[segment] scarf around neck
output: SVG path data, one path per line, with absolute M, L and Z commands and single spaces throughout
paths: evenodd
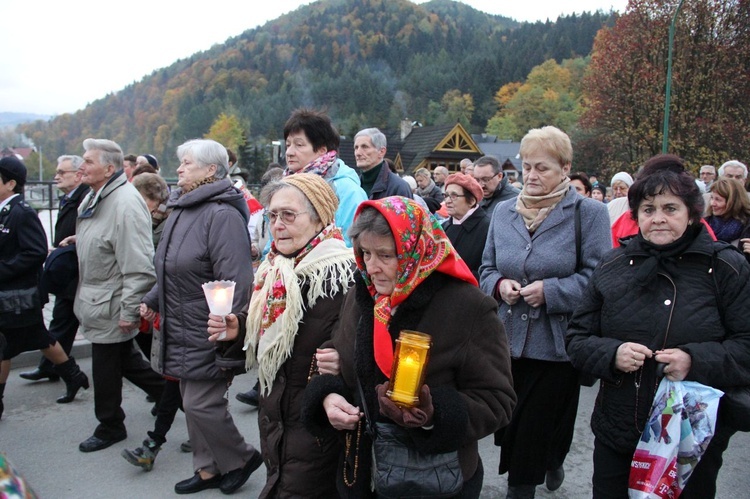
M 295 340 L 304 312 L 314 307 L 318 299 L 333 296 L 348 289 L 353 282 L 354 272 L 354 256 L 352 250 L 346 246 L 340 229 L 332 224 L 325 228 L 317 235 L 297 254 L 286 256 L 278 252 L 273 243 L 270 252 L 258 269 L 248 312 L 245 343 L 247 368 L 252 368 L 257 361 L 261 393 L 268 396 L 271 392 L 273 382 L 280 367 L 291 356 Z M 302 285 L 310 286 L 306 296 L 302 295 Z
M 687 227 L 684 234 L 674 242 L 664 245 L 656 245 L 644 239 L 641 232 L 636 235 L 632 241 L 636 242 L 637 246 L 648 255 L 635 274 L 635 278 L 638 285 L 642 287 L 647 287 L 655 279 L 659 272 L 665 273 L 668 275 L 674 275 L 678 259 L 693 243 L 703 229 L 702 223 L 694 223 Z
M 530 234 L 533 234 L 550 213 L 564 197 L 568 193 L 570 181 L 569 177 L 565 177 L 563 181 L 548 194 L 541 196 L 535 196 L 527 194 L 525 185 L 517 199 L 516 209 L 523 219 L 524 223 Z
M 303 168 L 296 172 L 291 171 L 287 168 L 284 172 L 284 176 L 292 175 L 296 173 L 310 173 L 318 175 L 325 178 L 328 173 L 337 162 L 338 158 L 337 151 L 333 150 L 326 153 L 314 160 Z
M 393 196 L 377 200 L 365 201 L 360 204 L 355 215 L 355 220 L 366 206 L 374 208 L 388 221 L 395 242 L 398 267 L 395 287 L 390 295 L 382 295 L 378 294 L 367 272 L 365 263 L 358 251 L 355 255 L 358 267 L 370 294 L 375 301 L 374 315 L 373 343 L 376 363 L 385 376 L 390 376 L 393 359 L 393 341 L 388 329 L 393 310 L 406 300 L 410 295 L 428 276 L 437 271 L 467 282 L 476 286 L 477 282 L 465 263 L 453 247 L 438 221 L 417 203 L 411 199 L 399 196 Z
M 718 240 L 731 243 L 733 241 L 740 238 L 744 228 L 744 224 L 739 220 L 735 218 L 723 218 L 715 215 L 707 218 L 707 220 L 717 239 Z
M 216 182 L 218 179 L 214 176 L 209 176 L 211 177 L 206 177 L 187 186 L 181 189 L 180 196 L 184 195 L 198 188 L 198 187 Z
M 433 190 L 436 186 L 434 180 L 430 179 L 428 185 L 424 188 L 417 187 L 416 192 L 422 197 L 429 197 Z

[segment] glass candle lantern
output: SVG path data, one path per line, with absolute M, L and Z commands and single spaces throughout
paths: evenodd
M 395 404 L 405 408 L 415 407 L 419 401 L 419 392 L 424 382 L 431 344 L 431 335 L 414 331 L 403 330 L 396 341 L 396 345 L 387 395 Z

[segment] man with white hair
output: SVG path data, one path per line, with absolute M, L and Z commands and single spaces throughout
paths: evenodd
M 79 445 L 80 452 L 94 452 L 126 439 L 125 414 L 121 407 L 123 378 L 127 379 L 158 401 L 163 391 L 164 381 L 150 366 L 133 344 L 133 339 L 138 333 L 140 321 L 140 301 L 155 283 L 154 254 L 149 211 L 142 197 L 127 179 L 123 171 L 123 153 L 119 145 L 110 140 L 88 138 L 82 143 L 85 151 L 81 168 L 82 182 L 90 187 L 91 191 L 82 202 L 78 214 L 76 241 L 79 270 L 79 283 L 75 298 L 75 312 L 81 324 L 82 333 L 92 344 L 92 366 L 95 414 L 99 423 L 93 435 Z
M 748 175 L 748 170 L 746 165 L 739 161 L 735 160 L 730 160 L 721 165 L 718 174 L 720 178 L 727 178 L 739 180 L 744 184 L 745 181 Z

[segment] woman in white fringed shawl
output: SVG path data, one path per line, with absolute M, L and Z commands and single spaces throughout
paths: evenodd
M 321 344 L 329 340 L 346 292 L 352 284 L 355 267 L 353 252 L 344 243 L 341 231 L 335 224 L 334 217 L 338 204 L 334 191 L 321 177 L 311 174 L 297 174 L 269 184 L 261 194 L 273 237 L 271 251 L 257 272 L 248 314 L 228 315 L 223 323 L 221 317 L 210 315 L 208 332 L 212 341 L 244 341 L 248 368 L 258 365 L 261 394 L 258 418 L 263 458 L 267 468 L 267 482 L 259 497 L 336 497 L 335 477 L 340 446 L 336 432 L 316 438 L 300 424 L 300 408 L 303 392 L 310 377 L 318 373 L 339 374 L 338 355 L 333 349 L 320 349 Z

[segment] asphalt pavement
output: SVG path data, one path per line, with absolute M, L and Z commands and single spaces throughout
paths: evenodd
M 175 497 L 174 484 L 193 475 L 191 455 L 180 451 L 180 443 L 188 439 L 183 413 L 179 413 L 151 472 L 145 472 L 131 465 L 120 456 L 121 449 L 138 447 L 155 422 L 143 392 L 126 381 L 123 390 L 123 407 L 126 413 L 128 439 L 102 451 L 87 454 L 78 451 L 78 444 L 90 436 L 96 424 L 93 405 L 93 388 L 80 392 L 73 404 L 55 404 L 55 398 L 64 392 L 64 383 L 28 382 L 17 375 L 38 357 L 25 353 L 13 367 L 5 393 L 5 412 L 0 423 L 0 448 L 29 482 L 40 498 L 66 499 L 71 498 L 160 498 Z M 597 388 L 582 388 L 582 392 L 573 445 L 565 464 L 566 477 L 562 487 L 555 492 L 550 492 L 542 485 L 537 488 L 537 498 L 585 498 L 591 496 L 591 485 L 593 439 L 588 424 Z M 727 499 L 750 498 L 750 474 L 747 467 L 750 460 L 750 433 L 738 433 L 731 442 L 719 478 L 717 497 Z M 251 444 L 258 446 L 257 411 L 235 400 L 235 393 L 250 389 L 255 379 L 255 372 L 237 378 L 229 391 L 230 409 L 239 429 Z M 506 476 L 498 476 L 499 451 L 490 436 L 480 441 L 480 451 L 485 467 L 485 477 L 482 498 L 504 498 L 507 489 Z M 262 467 L 249 480 L 235 495 L 256 498 L 265 479 Z M 79 343 L 77 348 L 81 369 L 90 374 L 90 358 L 85 357 L 85 346 Z M 207 498 L 224 497 L 217 488 L 198 493 L 196 497 Z

